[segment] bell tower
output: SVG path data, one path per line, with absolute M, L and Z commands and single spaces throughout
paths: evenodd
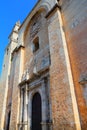
M 8 93 L 9 84 L 9 80 L 10 76 L 9 78 L 10 73 L 11 63 L 11 55 L 13 51 L 16 47 L 18 43 L 18 30 L 20 26 L 20 22 L 18 21 L 14 26 L 10 35 L 9 36 L 9 43 L 5 50 L 4 60 L 3 65 L 1 78 L 1 82 L 0 89 L 1 89 L 0 94 L 0 100 L 1 98 L 0 103 L 1 104 L 0 111 L 0 116 L 1 114 L 0 123 L 0 129 L 3 129 L 4 127 L 5 114 L 6 108 L 7 97 Z

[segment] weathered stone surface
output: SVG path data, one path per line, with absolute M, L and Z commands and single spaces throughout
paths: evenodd
M 84 115 L 87 115 L 87 107 L 86 105 L 87 97 L 84 97 L 84 93 L 85 85 L 81 85 L 79 82 L 80 77 L 82 77 L 82 75 L 86 75 L 87 73 L 87 52 L 86 54 L 87 48 L 87 29 L 86 31 L 87 25 L 87 10 L 86 5 L 87 7 L 87 1 L 85 0 L 81 1 L 77 0 L 75 1 L 71 1 L 65 0 L 65 2 L 62 6 L 62 16 L 64 25 L 64 29 L 66 37 L 67 43 L 70 59 L 72 70 L 73 77 L 75 86 L 75 90 L 77 99 L 78 107 L 81 120 L 82 128 L 84 130 L 86 130 L 87 128 L 87 116 Z
M 82 82 L 84 78 L 81 79 L 82 76 L 87 74 L 87 52 L 86 54 L 87 48 L 87 4 L 86 0 L 80 1 L 82 0 L 60 0 L 58 5 L 58 0 L 39 0 L 38 2 L 21 26 L 18 21 L 12 31 L 9 37 L 11 42 L 6 49 L 2 73 L 2 77 L 0 83 L 0 130 L 4 129 L 6 130 L 8 119 L 9 112 L 11 112 L 9 127 L 10 130 L 19 130 L 18 128 L 24 127 L 26 130 L 32 128 L 32 100 L 35 93 L 39 93 L 41 97 L 42 105 L 42 121 L 41 119 L 42 130 L 87 130 L 87 93 L 86 95 L 87 87 L 87 82 Z M 35 46 L 38 41 L 39 47 Z M 35 52 L 34 48 L 37 47 Z M 61 6 L 61 11 L 59 7 L 59 6 Z M 40 40 L 34 40 L 38 38 Z

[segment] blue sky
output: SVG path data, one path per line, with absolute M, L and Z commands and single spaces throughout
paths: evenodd
M 21 24 L 23 21 L 34 6 L 38 0 L 1 0 L 0 5 L 0 76 L 1 74 L 2 67 L 4 55 L 4 50 L 8 43 L 8 37 L 13 27 L 16 22 L 16 21 L 20 20 Z

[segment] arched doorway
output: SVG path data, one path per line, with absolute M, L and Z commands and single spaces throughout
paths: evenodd
M 35 93 L 32 100 L 32 130 L 42 130 L 41 125 L 42 114 L 41 107 L 41 97 L 39 93 Z
M 10 117 L 11 113 L 10 110 L 8 114 L 7 125 L 6 130 L 9 130 L 10 122 Z

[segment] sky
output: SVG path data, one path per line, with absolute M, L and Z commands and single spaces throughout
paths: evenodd
M 11 32 L 12 29 L 15 24 L 19 19 L 21 23 L 23 22 L 26 17 L 32 9 L 38 0 L 1 0 L 0 5 L 0 76 L 1 74 L 2 67 L 4 55 L 4 51 L 8 43 L 8 37 Z

